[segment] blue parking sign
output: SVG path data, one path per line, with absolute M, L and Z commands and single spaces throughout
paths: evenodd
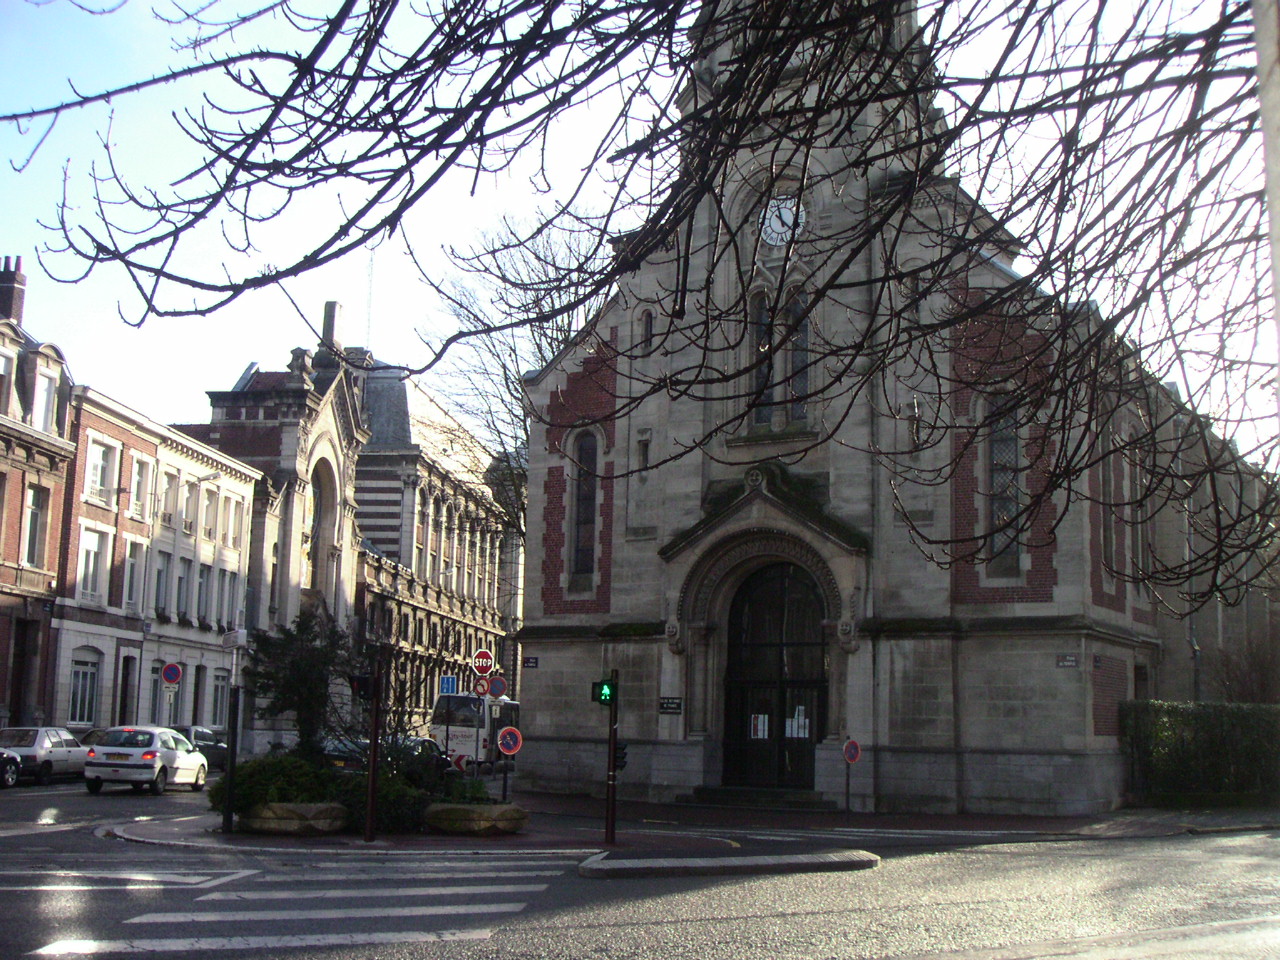
M 457 694 L 458 690 L 458 677 L 455 675 L 445 675 L 440 677 L 440 682 L 439 693 L 442 695 Z

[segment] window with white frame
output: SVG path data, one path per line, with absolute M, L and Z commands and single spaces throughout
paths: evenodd
M 23 538 L 23 558 L 26 565 L 39 568 L 44 568 L 48 530 L 49 496 L 49 489 L 30 483 L 27 488 L 24 509 Z
M 239 602 L 238 592 L 239 578 L 237 572 L 230 572 L 228 576 L 228 589 L 224 611 L 224 624 L 228 630 L 236 629 L 238 624 Z
M 124 606 L 127 611 L 137 613 L 140 609 L 142 601 L 143 579 L 145 568 L 145 545 L 138 541 L 128 541 L 125 554 L 124 585 Z
M 185 533 L 194 533 L 199 509 L 199 485 L 193 482 L 187 482 L 186 487 L 182 526 Z
M 215 670 L 213 677 L 212 690 L 212 708 L 211 725 L 216 728 L 223 728 L 227 727 L 230 683 L 230 673 L 224 670 Z
M 119 456 L 119 449 L 115 445 L 95 439 L 89 441 L 86 459 L 85 482 L 84 495 L 89 499 L 107 505 L 114 505 L 116 496 Z
M 157 551 L 156 556 L 154 588 L 154 607 L 157 615 L 166 616 L 168 612 L 169 594 L 169 580 L 172 563 L 172 557 L 170 553 L 163 551 Z
M 230 533 L 230 544 L 232 548 L 239 548 L 241 545 L 241 535 L 244 519 L 244 501 L 237 499 L 233 501 L 232 517 Z
M 148 460 L 138 457 L 134 457 L 131 490 L 130 512 L 133 517 L 145 521 L 150 516 L 150 496 L 152 472 L 152 463 Z
M 166 472 L 163 479 L 163 491 L 162 522 L 167 525 L 173 526 L 177 517 L 178 499 L 178 477 L 176 473 Z
M 31 424 L 37 429 L 47 433 L 55 432 L 57 407 L 57 378 L 52 374 L 43 370 L 38 373 L 34 392 Z
M 11 394 L 13 383 L 13 375 L 16 361 L 13 354 L 5 352 L 0 352 L 0 415 L 10 416 L 11 406 Z
M 204 500 L 204 514 L 203 537 L 210 540 L 214 539 L 217 527 L 218 501 L 218 491 L 214 489 L 206 489 Z
M 107 532 L 90 528 L 82 528 L 80 539 L 80 556 L 78 576 L 78 598 L 86 603 L 105 604 L 107 588 L 107 578 L 110 567 L 110 536 Z
M 70 699 L 67 722 L 73 724 L 86 724 L 93 725 L 97 723 L 99 671 L 101 656 L 99 652 L 91 648 L 78 648 L 73 654 L 70 682 Z
M 177 579 L 176 578 L 177 596 L 175 606 L 176 614 L 180 617 L 186 617 L 189 612 L 190 590 L 192 575 L 192 560 L 188 558 L 180 558 L 178 562 Z
M 197 617 L 203 623 L 209 622 L 210 602 L 210 595 L 212 591 L 212 566 L 207 564 L 199 564 L 197 578 Z

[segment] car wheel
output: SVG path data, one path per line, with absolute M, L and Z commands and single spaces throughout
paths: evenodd
M 93 795 L 96 795 L 100 793 L 103 787 L 103 781 L 99 778 L 95 778 L 86 780 L 86 787 L 89 793 Z
M 206 770 L 202 765 L 197 771 L 191 785 L 192 792 L 199 792 L 204 789 L 206 780 Z
M 37 769 L 35 777 L 35 782 L 39 785 L 48 785 L 52 779 L 52 764 L 48 761 L 44 761 Z
M 158 796 L 164 793 L 167 783 L 167 771 L 162 767 L 157 773 L 155 777 L 150 784 L 150 792 L 154 795 Z
M 19 764 L 12 762 L 4 763 L 3 769 L 0 773 L 0 788 L 8 788 L 16 785 L 19 778 Z

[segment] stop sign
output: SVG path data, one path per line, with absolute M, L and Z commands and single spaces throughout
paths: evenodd
M 472 668 L 475 673 L 482 677 L 486 676 L 494 669 L 494 658 L 492 652 L 487 649 L 479 649 L 474 654 L 472 660 Z

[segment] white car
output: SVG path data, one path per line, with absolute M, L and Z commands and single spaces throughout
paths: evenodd
M 161 795 L 169 783 L 190 785 L 193 791 L 204 790 L 208 766 L 207 759 L 176 731 L 165 727 L 122 726 L 110 728 L 98 742 L 89 747 L 85 765 L 86 786 L 90 794 L 98 794 L 105 783 L 129 783 L 138 793 L 148 786 L 154 795 Z

